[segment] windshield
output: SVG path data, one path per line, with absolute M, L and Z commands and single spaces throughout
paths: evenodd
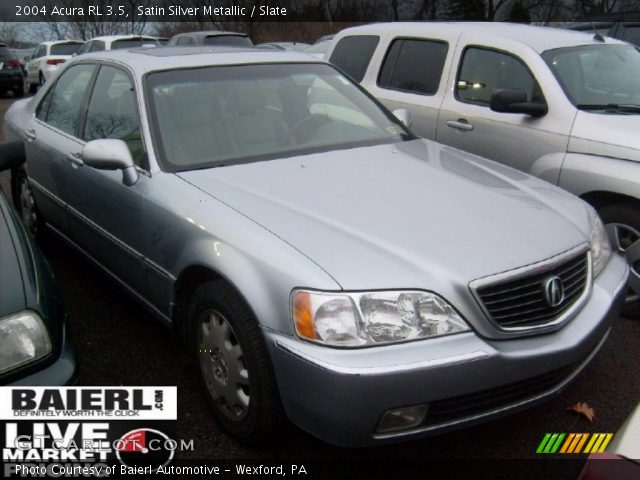
M 241 35 L 212 35 L 204 38 L 203 45 L 229 46 L 253 46 L 253 44 L 249 37 Z
M 611 107 L 622 105 L 627 106 L 640 105 L 640 53 L 633 46 L 604 44 L 555 49 L 544 52 L 542 56 L 560 83 L 572 103 L 582 109 L 593 109 Z
M 413 137 L 393 116 L 382 109 L 358 87 L 331 66 L 322 64 L 264 64 L 256 65 L 224 66 L 164 71 L 148 75 L 147 80 L 155 137 L 163 166 L 167 171 L 178 171 L 227 165 L 359 146 L 398 142 Z
M 148 45 L 159 45 L 155 38 L 130 38 L 126 39 L 116 40 L 112 42 L 111 46 L 111 50 L 132 48 Z
M 82 45 L 82 43 L 65 43 L 63 44 L 56 44 L 51 46 L 50 51 L 50 55 L 72 55 L 77 52 Z

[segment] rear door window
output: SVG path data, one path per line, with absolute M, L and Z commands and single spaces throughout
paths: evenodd
M 441 78 L 448 50 L 448 44 L 443 41 L 411 39 L 395 39 L 391 45 L 383 63 L 378 81 L 379 87 L 426 95 L 433 95 L 437 93 Z
M 349 75 L 355 80 L 359 82 L 363 79 L 371 59 L 379 42 L 379 37 L 371 35 L 357 35 L 355 36 L 348 36 L 339 40 L 332 53 L 330 58 L 330 62 L 337 66 Z

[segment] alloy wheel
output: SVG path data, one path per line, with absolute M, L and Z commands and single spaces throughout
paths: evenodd
M 200 315 L 198 323 L 198 351 L 200 365 L 207 389 L 216 401 L 221 412 L 233 420 L 240 420 L 247 415 L 250 400 L 249 375 L 245 364 L 244 355 L 237 337 L 229 321 L 219 312 L 215 310 L 206 310 Z
M 612 249 L 616 250 L 624 256 L 629 264 L 631 271 L 629 281 L 629 289 L 625 301 L 628 304 L 634 303 L 640 301 L 640 232 L 630 226 L 619 223 L 607 224 L 610 240 L 612 245 Z

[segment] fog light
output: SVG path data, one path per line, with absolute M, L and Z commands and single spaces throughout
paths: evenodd
M 377 428 L 377 433 L 389 433 L 408 429 L 417 426 L 422 423 L 426 415 L 428 409 L 428 405 L 420 405 L 416 406 L 406 407 L 392 410 L 385 412 L 380 421 Z

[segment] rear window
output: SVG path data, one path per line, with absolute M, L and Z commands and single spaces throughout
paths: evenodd
M 438 90 L 448 49 L 447 43 L 441 41 L 409 39 L 396 39 L 391 44 L 382 66 L 378 83 L 380 87 L 427 95 L 434 95 Z
M 358 36 L 350 36 L 342 38 L 337 44 L 330 57 L 330 62 L 337 66 L 348 74 L 355 80 L 359 82 L 363 79 L 370 61 L 377 46 L 379 41 L 379 37 L 370 35 L 362 35 Z
M 140 47 L 146 45 L 158 45 L 158 42 L 154 39 L 146 39 L 127 39 L 117 40 L 111 43 L 111 50 L 122 49 Z
M 50 55 L 72 55 L 78 51 L 82 45 L 82 43 L 65 43 L 63 44 L 58 44 L 52 45 L 50 51 Z
M 240 35 L 214 35 L 205 37 L 203 44 L 206 45 L 231 46 L 253 46 L 252 41 L 248 37 Z

